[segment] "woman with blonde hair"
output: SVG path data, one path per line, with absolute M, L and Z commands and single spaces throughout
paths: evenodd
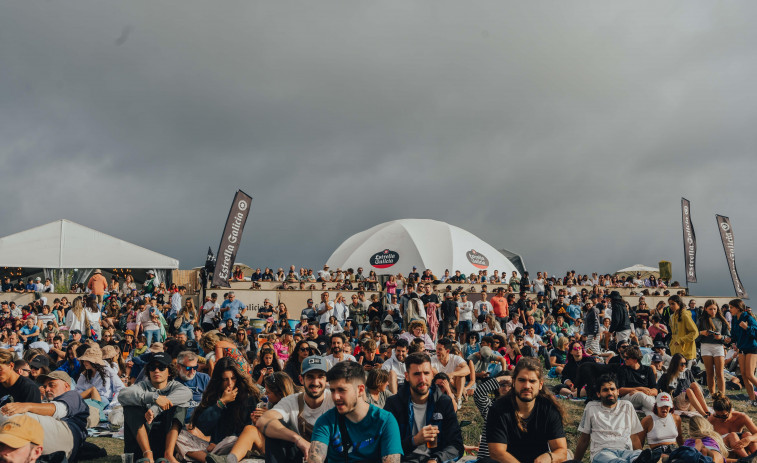
M 725 463 L 725 459 L 724 455 L 727 455 L 729 450 L 726 446 L 720 434 L 717 433 L 710 422 L 701 416 L 694 416 L 689 423 L 689 438 L 684 441 L 684 446 L 693 447 L 703 455 L 712 458 L 714 463 Z
M 84 313 L 84 306 L 81 297 L 77 297 L 73 300 L 73 304 L 65 319 L 65 324 L 68 328 L 68 332 L 70 333 L 74 330 L 78 330 L 82 333 L 86 333 L 86 317 Z
M 235 361 L 245 373 L 249 374 L 251 369 L 244 352 L 243 353 L 232 340 L 222 335 L 216 330 L 212 330 L 204 335 L 200 340 L 200 344 L 203 350 L 206 354 L 205 358 L 208 364 L 209 374 L 212 374 L 215 364 L 222 358 L 229 357 Z
M 121 286 L 121 294 L 125 296 L 130 295 L 132 291 L 137 289 L 136 284 L 132 275 L 130 274 L 126 274 L 124 283 Z
M 194 329 L 194 325 L 197 320 L 197 311 L 191 298 L 187 298 L 185 305 L 181 308 L 176 320 L 180 320 L 180 325 L 178 328 L 178 333 L 185 333 L 188 339 L 195 340 Z

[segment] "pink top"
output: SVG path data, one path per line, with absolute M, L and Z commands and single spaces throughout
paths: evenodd
M 396 290 L 397 286 L 396 282 L 388 281 L 387 281 L 385 285 L 386 286 L 386 290 L 388 294 L 396 294 Z

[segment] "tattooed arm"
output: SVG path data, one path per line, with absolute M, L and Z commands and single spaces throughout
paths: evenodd
M 327 454 L 327 445 L 321 442 L 312 440 L 307 459 L 307 463 L 321 463 L 325 462 Z
M 401 455 L 399 454 L 391 454 L 393 455 L 388 455 L 383 457 L 381 461 L 383 463 L 400 463 Z

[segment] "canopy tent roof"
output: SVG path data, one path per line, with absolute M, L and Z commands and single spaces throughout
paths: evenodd
M 453 275 L 456 269 L 467 275 L 486 268 L 490 276 L 495 269 L 508 274 L 518 270 L 505 256 L 490 245 L 469 232 L 462 229 L 440 221 L 425 219 L 401 219 L 380 224 L 351 236 L 336 249 L 326 262 L 332 269 L 363 268 L 366 275 L 372 269 L 378 274 L 409 273 L 414 265 L 421 271 L 428 268 L 440 277 L 447 268 Z
M 49 269 L 62 268 L 92 268 L 177 269 L 179 264 L 177 260 L 67 220 L 63 219 L 0 238 L 0 266 Z
M 659 268 L 655 267 L 646 266 L 641 264 L 638 264 L 619 270 L 615 272 L 615 275 L 635 275 L 640 272 L 642 275 L 657 274 L 659 275 Z

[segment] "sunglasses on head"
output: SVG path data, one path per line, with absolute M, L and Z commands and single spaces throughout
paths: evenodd
M 153 372 L 157 370 L 163 371 L 167 370 L 168 367 L 166 365 L 158 364 L 152 364 L 147 366 L 147 371 L 149 372 Z

